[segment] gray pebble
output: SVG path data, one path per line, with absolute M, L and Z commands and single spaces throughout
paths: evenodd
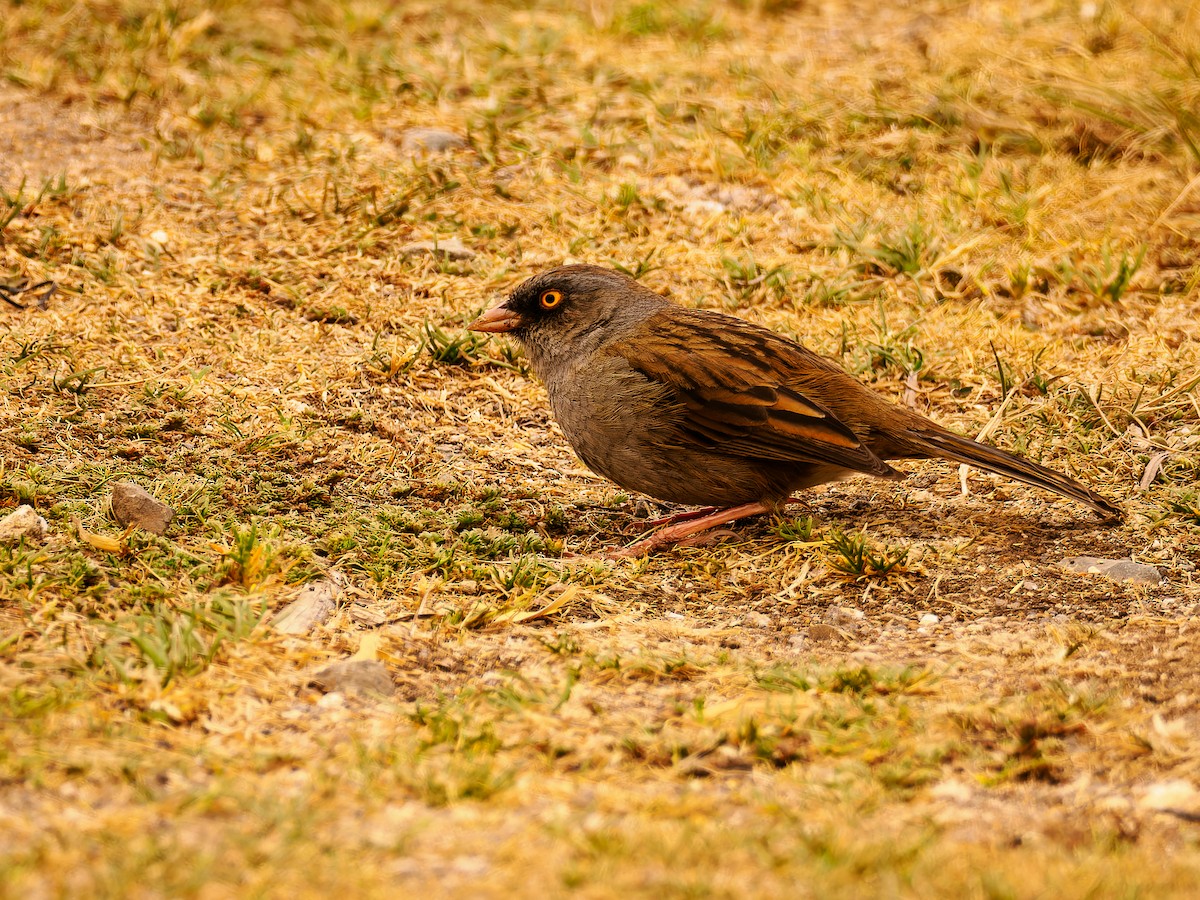
M 399 247 L 397 252 L 402 256 L 409 256 L 425 254 L 440 256 L 453 260 L 462 260 L 471 259 L 476 255 L 474 251 L 466 247 L 458 237 L 452 237 L 437 241 L 421 241 L 409 243 Z
M 114 485 L 111 501 L 111 508 L 116 519 L 123 526 L 134 525 L 146 531 L 160 535 L 164 533 L 175 516 L 175 511 L 169 506 L 157 500 L 148 492 L 136 484 L 122 482 Z
M 444 153 L 454 150 L 465 148 L 467 144 L 466 140 L 459 135 L 445 130 L 421 127 L 414 127 L 405 130 L 400 135 L 400 146 L 402 151 L 410 155 L 423 152 L 431 154 Z
M 377 660 L 359 660 L 349 659 L 335 662 L 318 671 L 312 676 L 309 683 L 326 693 L 392 695 L 395 689 L 392 679 L 385 665 Z
M 326 621 L 334 613 L 341 590 L 341 581 L 339 577 L 310 582 L 304 586 L 295 600 L 282 609 L 271 621 L 271 627 L 283 634 L 305 634 L 317 625 Z
M 841 630 L 831 625 L 822 623 L 809 625 L 807 632 L 809 639 L 815 642 L 846 643 L 849 636 Z
M 47 521 L 41 516 L 29 505 L 22 505 L 0 520 L 0 544 L 17 543 L 23 539 L 36 541 L 45 537 L 49 530 Z
M 1098 574 L 1119 582 L 1130 582 L 1142 584 L 1160 584 L 1165 580 L 1156 567 L 1134 562 L 1130 559 L 1107 559 L 1088 556 L 1064 558 L 1059 564 L 1068 571 L 1075 574 Z

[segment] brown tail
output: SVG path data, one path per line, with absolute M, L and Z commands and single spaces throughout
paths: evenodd
M 940 429 L 909 432 L 913 443 L 929 449 L 930 454 L 952 461 L 967 464 L 1068 497 L 1090 507 L 1110 522 L 1123 519 L 1123 511 L 1109 500 L 1070 478 L 1018 456 Z

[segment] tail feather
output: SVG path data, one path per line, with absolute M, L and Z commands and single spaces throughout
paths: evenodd
M 1108 499 L 1066 476 L 1003 450 L 940 429 L 911 433 L 913 440 L 929 450 L 930 454 L 952 461 L 967 464 L 1068 497 L 1090 507 L 1107 520 L 1122 520 L 1123 511 Z

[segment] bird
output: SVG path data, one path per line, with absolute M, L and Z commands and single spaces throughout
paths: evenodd
M 892 403 L 847 373 L 839 364 L 776 332 L 728 314 L 682 306 L 618 271 L 578 263 L 549 269 L 524 280 L 502 301 L 467 325 L 474 332 L 509 335 L 521 345 L 532 369 L 546 387 L 554 417 L 582 463 L 623 488 L 671 503 L 703 507 L 673 518 L 657 532 L 610 555 L 633 556 L 678 543 L 704 531 L 746 517 L 779 511 L 795 491 L 861 474 L 892 480 L 905 477 L 889 461 L 933 457 L 969 465 L 1038 487 L 1084 504 L 1110 523 L 1122 520 L 1118 505 L 1071 478 L 1022 457 L 960 435 L 911 410 Z

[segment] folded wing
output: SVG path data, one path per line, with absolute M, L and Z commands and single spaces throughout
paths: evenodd
M 824 464 L 885 477 L 899 474 L 873 453 L 847 425 L 837 419 L 827 408 L 804 393 L 787 372 L 829 366 L 828 362 L 770 331 L 731 317 L 719 317 L 719 328 L 714 328 L 714 314 L 674 308 L 651 319 L 635 339 L 612 344 L 608 351 L 619 355 L 644 376 L 670 388 L 684 407 L 680 427 L 689 437 L 724 453 L 756 459 Z M 829 376 L 848 378 L 839 370 Z

